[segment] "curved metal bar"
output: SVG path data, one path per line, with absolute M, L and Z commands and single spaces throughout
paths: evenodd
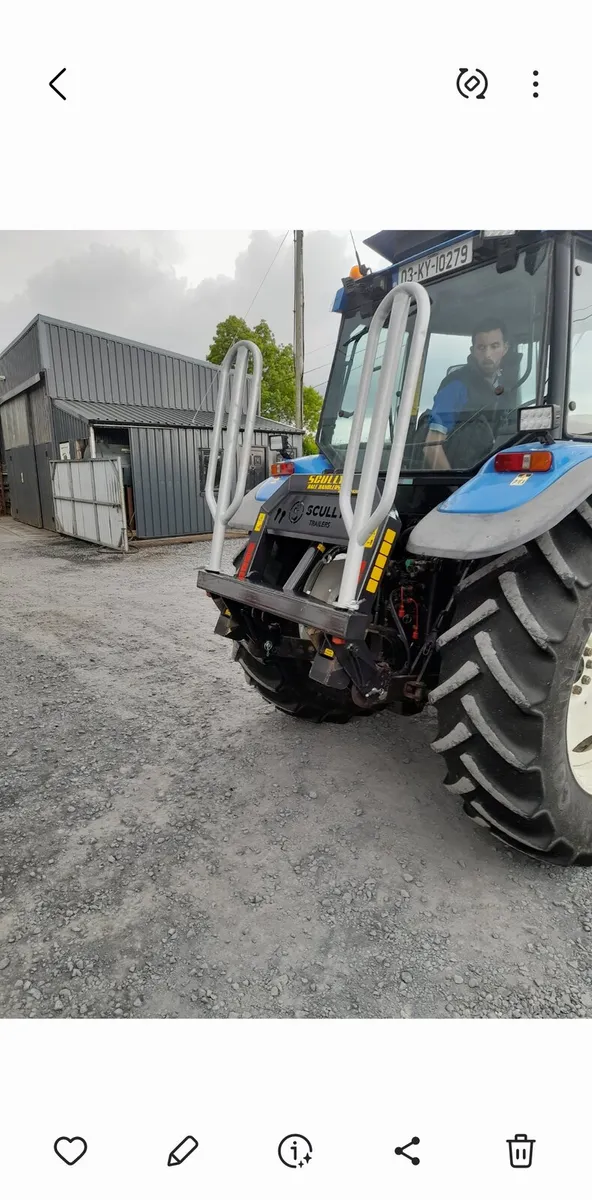
M 206 501 L 214 520 L 209 570 L 220 571 L 225 529 L 244 497 L 249 465 L 254 425 L 259 405 L 263 362 L 260 349 L 254 342 L 244 340 L 236 343 L 229 349 L 221 366 L 205 488 Z M 249 356 L 253 359 L 252 385 L 247 400 L 244 435 L 234 494 L 231 498 L 234 467 L 239 439 L 242 406 Z M 228 412 L 225 443 L 217 498 L 214 489 L 218 455 L 222 447 L 222 438 L 232 362 L 235 362 Z
M 376 527 L 382 523 L 393 507 L 400 475 L 402 461 L 430 318 L 430 300 L 426 289 L 420 284 L 405 282 L 394 287 L 380 303 L 370 324 L 360 383 L 344 467 L 340 495 L 341 512 L 349 537 L 349 542 L 337 606 L 345 608 L 354 607 L 365 541 Z M 372 508 L 384 449 L 386 427 L 391 410 L 394 387 L 400 363 L 405 331 L 412 301 L 416 303 L 416 316 L 396 420 L 382 496 L 373 512 Z M 375 366 L 380 334 L 390 315 L 389 327 L 384 349 L 378 387 L 365 450 L 355 509 L 352 504 L 352 489 L 367 411 L 370 387 Z

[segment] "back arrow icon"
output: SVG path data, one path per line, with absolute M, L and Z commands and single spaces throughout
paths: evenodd
M 65 73 L 66 69 L 67 68 L 63 68 L 60 72 L 57 73 L 49 83 L 49 85 L 62 99 L 66 100 L 65 96 L 58 88 L 54 86 L 56 81 Z

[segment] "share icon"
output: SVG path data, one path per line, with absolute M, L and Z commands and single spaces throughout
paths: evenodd
M 395 1148 L 395 1154 L 407 1158 L 415 1166 L 419 1165 L 420 1161 L 419 1157 L 413 1156 L 406 1153 L 410 1146 L 415 1146 L 419 1145 L 420 1139 L 417 1137 L 413 1137 L 406 1145 Z

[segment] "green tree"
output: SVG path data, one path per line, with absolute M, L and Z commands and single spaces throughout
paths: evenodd
M 313 386 L 305 386 L 303 390 L 303 408 L 305 432 L 303 439 L 303 450 L 305 454 L 313 454 L 318 452 L 318 447 L 316 441 L 316 436 L 323 400 L 322 396 Z
M 278 344 L 267 322 L 263 320 L 253 327 L 249 327 L 244 319 L 231 315 L 218 325 L 207 356 L 208 361 L 220 365 L 232 345 L 239 340 L 251 340 L 260 348 L 263 360 L 263 372 L 261 392 L 261 411 L 263 416 L 271 420 L 293 424 L 295 419 L 295 374 L 293 349 L 291 345 Z M 323 397 L 312 387 L 306 386 L 303 395 L 304 430 L 303 451 L 309 454 L 315 453 L 317 449 L 315 438 Z

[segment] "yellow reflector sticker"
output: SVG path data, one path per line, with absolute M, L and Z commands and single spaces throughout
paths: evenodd
M 388 528 L 384 535 L 384 540 L 390 545 L 395 542 L 396 535 L 396 531 Z
M 387 560 L 387 556 L 383 553 L 379 553 L 376 558 L 376 566 L 382 569 L 386 566 Z
M 378 582 L 370 579 L 366 586 L 366 591 L 372 593 L 377 592 Z
M 334 657 L 334 652 L 332 649 L 326 648 L 323 650 L 323 654 L 328 657 Z
M 254 532 L 259 532 L 263 526 L 265 522 L 265 513 L 261 512 L 258 516 L 255 523 L 254 528 Z
M 378 581 L 381 579 L 382 574 L 382 570 L 377 567 L 374 567 L 371 573 L 371 579 Z
M 380 552 L 382 555 L 389 556 L 391 549 L 391 545 L 385 541 L 383 541 L 380 547 Z
M 369 537 L 365 544 L 365 548 L 372 548 L 378 531 L 376 529 Z

